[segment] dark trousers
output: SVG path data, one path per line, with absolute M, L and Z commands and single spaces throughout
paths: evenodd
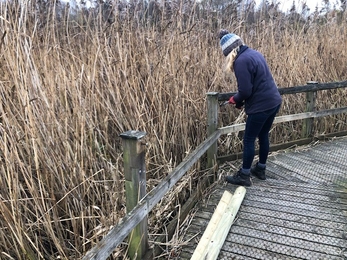
M 273 123 L 274 119 L 280 108 L 280 105 L 272 109 L 262 112 L 254 114 L 248 115 L 247 117 L 244 136 L 243 143 L 244 147 L 243 152 L 243 169 L 250 169 L 255 155 L 255 141 L 258 136 L 259 144 L 259 163 L 266 164 L 268 156 L 269 150 L 269 132 Z

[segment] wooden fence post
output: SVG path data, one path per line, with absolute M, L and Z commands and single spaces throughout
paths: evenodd
M 145 157 L 145 145 L 141 140 L 146 134 L 145 132 L 135 131 L 128 131 L 120 135 L 123 140 L 123 150 L 124 170 L 125 180 L 126 202 L 126 208 L 127 212 L 130 212 L 146 194 L 146 180 Z M 129 237 L 128 255 L 131 260 L 135 260 L 142 259 L 148 248 L 147 216 L 136 226 L 130 234 Z
M 212 135 L 217 129 L 218 127 L 218 109 L 219 105 L 218 100 L 218 92 L 208 92 L 207 95 L 207 114 L 208 120 L 207 124 L 208 128 L 208 136 Z M 207 151 L 207 167 L 210 168 L 214 167 L 216 163 L 217 151 L 217 140 Z
M 315 111 L 316 107 L 316 97 L 317 93 L 316 91 L 312 91 L 310 92 L 306 92 L 306 111 L 304 112 L 311 112 Z M 313 126 L 314 118 L 306 118 L 303 123 L 302 136 L 303 138 L 312 137 L 313 133 Z M 318 82 L 311 81 L 306 83 L 308 84 L 306 85 L 314 84 L 318 84 Z

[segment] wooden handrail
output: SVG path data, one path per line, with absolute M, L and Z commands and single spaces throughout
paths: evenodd
M 343 107 L 341 108 L 331 109 L 318 111 L 314 112 L 308 112 L 289 115 L 280 116 L 275 118 L 274 123 L 275 124 L 292 121 L 310 118 L 315 118 L 322 117 L 330 115 L 335 115 L 343 113 L 347 113 L 347 107 Z M 221 131 L 221 135 L 243 131 L 245 128 L 245 123 L 241 123 L 239 124 L 235 124 L 230 126 L 226 126 L 218 129 Z
M 114 250 L 130 233 L 147 215 L 153 208 L 165 195 L 181 178 L 200 158 L 208 149 L 208 148 L 218 140 L 220 136 L 220 131 L 216 131 L 202 143 L 177 166 L 169 175 L 165 177 L 161 183 L 152 190 L 140 201 L 138 205 L 123 218 L 120 224 L 116 226 L 93 248 L 83 257 L 83 260 L 91 259 L 96 260 L 106 259 Z
M 245 129 L 245 123 L 237 124 L 220 128 L 216 127 L 218 120 L 218 101 L 227 101 L 234 93 L 223 93 L 211 92 L 207 94 L 208 96 L 208 138 L 203 142 L 190 154 L 168 175 L 162 180 L 160 184 L 143 197 L 139 202 L 122 220 L 119 224 L 112 228 L 110 232 L 94 247 L 83 256 L 83 260 L 92 259 L 102 260 L 107 258 L 116 248 L 131 232 L 139 223 L 147 217 L 147 215 L 154 207 L 194 164 L 207 152 L 207 160 L 211 165 L 211 162 L 216 163 L 217 154 L 216 147 L 217 142 L 221 135 L 241 131 Z M 297 114 L 280 116 L 276 117 L 274 123 L 280 123 L 304 119 L 311 119 L 331 115 L 335 115 L 347 112 L 347 107 L 317 111 L 309 111 Z M 310 92 L 347 87 L 347 81 L 319 84 L 310 84 L 303 86 L 279 89 L 280 95 Z M 315 108 L 314 104 L 310 104 L 310 109 Z
M 323 83 L 319 83 L 315 84 L 309 83 L 306 85 L 293 87 L 283 88 L 279 88 L 279 91 L 281 95 L 292 94 L 308 92 L 311 92 L 325 90 L 329 90 L 341 88 L 346 88 L 347 86 L 347 81 L 340 81 L 342 82 Z M 236 94 L 236 92 L 229 92 L 227 93 L 219 93 L 218 96 L 218 101 L 226 101 L 230 99 L 230 97 Z
M 347 81 L 343 81 L 339 82 L 325 83 L 308 82 L 307 85 L 287 88 L 279 88 L 280 95 L 302 93 L 306 93 L 306 112 L 295 114 L 275 117 L 274 124 L 293 121 L 298 120 L 304 120 L 303 122 L 302 133 L 301 137 L 304 138 L 312 137 L 313 123 L 314 118 L 322 117 L 331 115 L 335 115 L 347 112 L 347 107 L 343 107 L 339 108 L 316 111 L 316 107 L 315 103 L 317 91 L 337 89 L 340 88 L 347 88 Z M 236 124 L 220 128 L 219 129 L 222 135 L 236 132 L 241 131 L 245 129 L 245 122 L 240 124 Z M 218 94 L 218 101 L 226 101 L 232 96 L 237 93 L 232 92 L 230 93 L 222 93 Z M 209 118 L 210 121 L 218 121 L 218 116 L 215 118 Z M 214 156 L 215 160 L 219 161 L 219 157 Z M 209 161 L 213 158 L 208 158 Z M 226 157 L 231 157 L 227 155 Z

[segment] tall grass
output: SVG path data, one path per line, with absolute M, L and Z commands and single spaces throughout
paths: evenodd
M 219 27 L 236 31 L 249 46 L 261 51 L 268 61 L 279 87 L 302 85 L 311 80 L 322 82 L 346 80 L 347 55 L 345 45 L 347 40 L 346 23 L 339 23 L 331 16 L 322 24 L 310 22 L 293 29 L 293 24 L 279 18 L 256 23 L 251 27 L 239 21 L 215 24 L 215 20 L 198 18 L 192 15 L 188 20 L 183 20 L 182 15 L 174 15 L 169 19 L 163 16 L 157 26 L 139 26 L 130 18 L 112 23 L 91 23 L 93 17 L 80 13 L 73 20 L 68 13 L 58 19 L 53 8 L 48 10 L 43 20 L 28 2 L 17 6 L 1 2 L 0 32 L 1 108 L 0 129 L 0 259 L 76 259 L 82 256 L 125 215 L 122 163 L 122 149 L 119 134 L 129 130 L 146 131 L 147 152 L 148 190 L 152 189 L 166 175 L 190 152 L 206 138 L 206 93 L 210 91 L 228 92 L 237 90 L 234 77 L 223 72 L 223 59 L 217 37 Z M 201 176 L 203 167 L 198 164 L 150 214 L 149 225 L 151 234 L 162 232 L 163 222 L 169 221 L 190 193 Z M 273 129 L 272 141 L 279 144 L 300 137 L 301 124 L 294 123 Z M 318 108 L 346 105 L 346 90 L 319 93 Z M 346 120 L 342 117 L 332 117 L 316 124 L 315 134 L 346 130 Z M 288 114 L 302 111 L 305 105 L 302 95 L 285 98 L 280 114 Z M 221 125 L 244 121 L 244 114 L 227 106 L 221 113 Z M 241 139 L 234 135 L 221 143 L 221 152 L 241 149 Z M 126 250 L 125 245 L 114 252 L 113 258 L 121 258 Z

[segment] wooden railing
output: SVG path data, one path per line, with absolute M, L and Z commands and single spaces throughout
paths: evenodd
M 271 148 L 272 151 L 286 148 L 294 145 L 295 144 L 306 144 L 312 141 L 313 127 L 314 118 L 340 114 L 347 112 L 347 106 L 343 107 L 324 110 L 316 111 L 316 99 L 317 91 L 328 90 L 343 88 L 347 88 L 347 81 L 340 82 L 324 83 L 319 84 L 315 82 L 308 82 L 307 85 L 287 88 L 278 88 L 281 95 L 295 94 L 300 93 L 306 93 L 306 111 L 302 113 L 280 116 L 276 117 L 274 123 L 275 124 L 299 120 L 303 120 L 303 126 L 301 135 L 302 139 L 291 142 Z M 208 105 L 208 133 L 210 134 L 217 130 L 221 131 L 221 135 L 242 131 L 245 129 L 245 123 L 237 124 L 220 128 L 217 127 L 218 118 L 219 102 L 230 100 L 228 99 L 236 93 L 218 93 L 213 92 L 207 93 Z M 208 155 L 208 167 L 211 167 L 218 162 L 233 160 L 238 156 L 226 155 L 222 157 L 217 157 L 217 144 L 211 145 L 211 147 L 207 153 Z M 346 135 L 346 131 L 339 133 L 330 133 L 334 135 Z
M 234 93 L 221 93 L 212 92 L 207 93 L 208 127 L 208 138 L 202 143 L 190 154 L 169 174 L 152 190 L 146 194 L 145 189 L 146 180 L 145 179 L 145 144 L 142 139 L 147 133 L 135 131 L 129 131 L 122 134 L 124 153 L 123 151 L 125 177 L 127 213 L 120 223 L 114 227 L 104 238 L 83 257 L 83 260 L 92 259 L 106 259 L 128 236 L 128 254 L 131 259 L 143 259 L 148 249 L 147 218 L 148 214 L 154 207 L 196 162 L 207 152 L 207 158 L 208 168 L 214 169 L 217 164 L 217 142 L 221 135 L 244 130 L 245 124 L 236 124 L 226 127 L 218 128 L 218 119 L 219 103 L 228 100 Z M 347 112 L 347 107 L 343 107 L 319 111 L 315 111 L 315 99 L 317 91 L 341 88 L 347 88 L 347 81 L 321 84 L 311 82 L 304 86 L 278 89 L 282 95 L 300 93 L 306 92 L 306 111 L 298 114 L 280 116 L 275 118 L 274 124 L 304 119 L 304 136 L 310 136 L 314 118 L 345 113 Z

